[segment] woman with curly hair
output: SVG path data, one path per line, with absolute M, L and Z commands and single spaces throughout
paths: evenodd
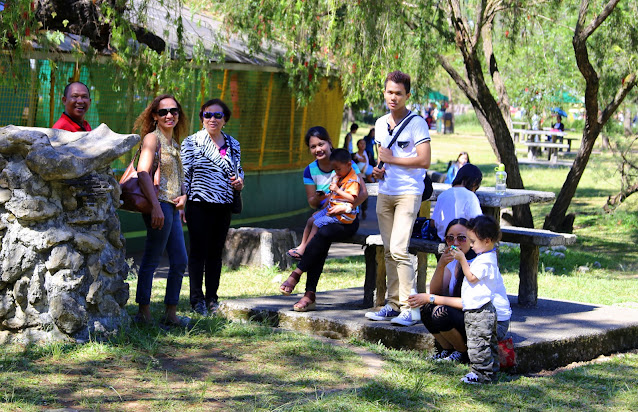
M 150 324 L 152 320 L 150 308 L 150 301 L 153 277 L 163 251 L 167 251 L 170 264 L 164 301 L 166 308 L 162 323 L 168 326 L 188 327 L 190 319 L 177 317 L 177 307 L 183 278 L 187 264 L 187 257 L 179 210 L 184 208 L 186 198 L 183 185 L 184 177 L 180 153 L 179 137 L 187 135 L 188 121 L 177 99 L 173 95 L 163 94 L 154 99 L 135 121 L 134 129 L 140 131 L 142 138 L 140 155 L 137 170 L 141 189 L 152 204 L 152 213 L 142 215 L 147 231 L 144 254 L 140 265 L 136 295 L 136 302 L 139 306 L 138 314 L 133 318 L 136 322 Z M 158 166 L 160 171 L 159 194 L 155 194 L 152 177 Z

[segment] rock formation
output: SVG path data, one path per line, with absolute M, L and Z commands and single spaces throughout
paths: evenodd
M 72 339 L 83 341 L 92 336 L 104 336 L 117 330 L 129 318 L 124 309 L 129 296 L 129 287 L 125 281 L 129 270 L 125 260 L 124 240 L 116 210 L 119 205 L 120 188 L 110 168 L 111 162 L 134 147 L 140 136 L 115 134 L 104 124 L 90 132 L 71 133 L 62 130 L 8 126 L 0 129 L 0 342 L 35 342 Z

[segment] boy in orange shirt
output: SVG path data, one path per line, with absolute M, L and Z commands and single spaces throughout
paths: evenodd
M 350 153 L 344 149 L 334 149 L 330 156 L 331 164 L 334 170 L 334 174 L 330 187 L 330 197 L 324 208 L 317 212 L 309 219 L 303 234 L 302 242 L 296 249 L 299 256 L 303 255 L 306 247 L 309 242 L 316 233 L 319 227 L 333 223 L 351 224 L 355 219 L 357 215 L 356 211 L 352 209 L 352 204 L 358 195 L 361 183 L 359 177 L 352 168 L 352 162 Z M 332 206 L 346 204 L 349 208 L 350 212 L 336 215 L 330 215 L 329 211 Z

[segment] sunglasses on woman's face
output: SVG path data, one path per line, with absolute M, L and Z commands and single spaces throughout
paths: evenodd
M 157 114 L 161 117 L 165 117 L 169 112 L 174 116 L 178 116 L 179 114 L 179 109 L 174 107 L 175 108 L 164 109 L 166 108 L 157 110 Z
M 221 119 L 224 117 L 224 113 L 222 112 L 210 112 L 206 111 L 208 112 L 203 112 L 202 116 L 206 119 L 209 119 L 214 117 L 216 119 Z
M 445 237 L 445 240 L 447 244 L 453 244 L 455 239 L 460 243 L 465 243 L 467 239 L 468 238 L 464 235 L 460 235 L 456 236 L 456 237 L 452 235 L 449 235 Z

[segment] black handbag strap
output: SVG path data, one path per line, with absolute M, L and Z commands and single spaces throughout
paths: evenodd
M 239 177 L 239 172 L 237 155 L 236 150 L 233 149 L 233 146 L 231 138 L 229 136 L 222 132 L 222 133 L 225 137 L 227 139 L 230 151 L 231 156 L 231 160 L 233 164 L 234 170 L 236 177 Z
M 412 119 L 418 116 L 419 115 L 414 114 L 414 115 L 408 117 L 403 120 L 399 129 L 387 147 L 388 149 L 392 147 L 392 146 L 397 140 L 399 136 L 405 127 L 409 124 Z M 384 162 L 378 162 L 380 163 L 376 166 L 380 169 L 384 167 Z

